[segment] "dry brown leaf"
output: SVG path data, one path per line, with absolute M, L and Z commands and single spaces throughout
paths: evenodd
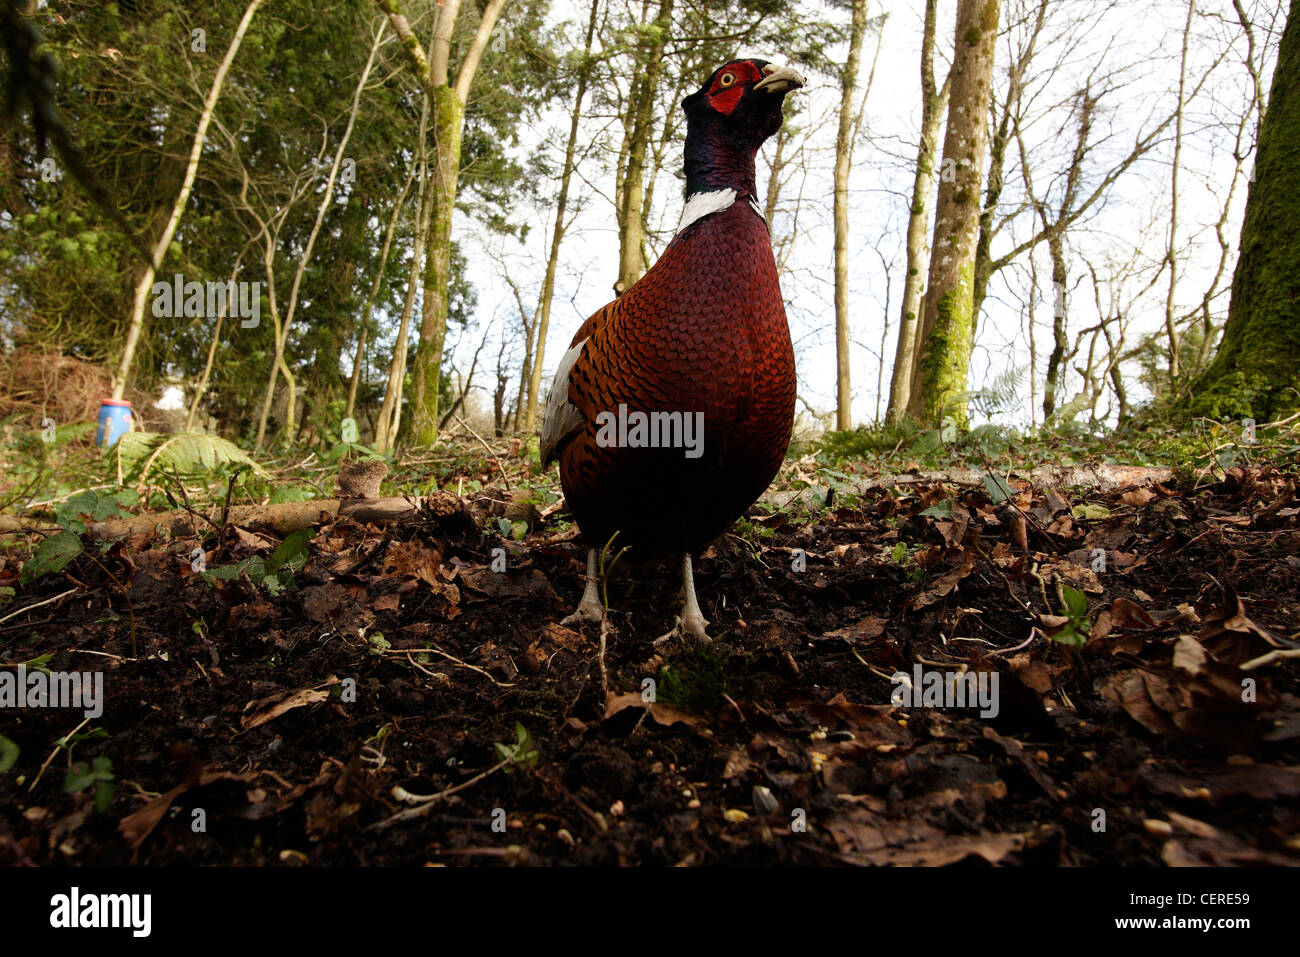
M 823 634 L 820 640 L 831 639 L 840 639 L 850 644 L 855 644 L 861 641 L 880 637 L 884 632 L 888 619 L 876 616 L 867 616 L 854 623 Z
M 960 565 L 941 576 L 930 586 L 911 599 L 910 605 L 914 609 L 922 608 L 934 603 L 954 590 L 962 580 L 971 574 L 975 568 L 975 562 L 973 553 L 969 551 L 963 551 Z
M 203 772 L 194 780 L 188 780 L 167 792 L 154 798 L 147 804 L 120 820 L 118 827 L 133 851 L 137 850 L 166 814 L 176 799 L 185 792 L 206 786 L 217 781 L 226 780 L 245 782 L 253 781 L 258 776 L 253 773 L 238 774 L 226 772 Z
M 665 703 L 643 701 L 642 692 L 633 692 L 617 696 L 611 692 L 606 701 L 604 718 L 608 719 L 629 708 L 637 708 L 644 709 L 652 720 L 663 726 L 681 723 L 693 726 L 700 722 L 700 717 Z
M 1145 487 L 1128 490 L 1119 496 L 1121 503 L 1132 506 L 1139 506 L 1144 505 L 1157 497 L 1156 493 Z
M 246 731 L 264 724 L 293 709 L 326 700 L 330 696 L 329 688 L 339 683 L 339 679 L 331 676 L 321 685 L 275 694 L 246 704 L 241 717 L 241 727 Z

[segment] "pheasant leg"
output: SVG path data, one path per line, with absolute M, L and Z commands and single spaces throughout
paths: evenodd
M 654 641 L 658 644 L 677 637 L 690 637 L 698 641 L 707 643 L 711 641 L 706 630 L 709 623 L 704 617 L 698 603 L 693 578 L 693 567 L 691 555 L 687 551 L 682 558 L 682 568 L 684 603 L 682 614 L 677 618 L 673 629 Z
M 586 583 L 583 595 L 575 611 L 562 620 L 561 624 L 566 626 L 587 622 L 598 622 L 603 620 L 604 608 L 599 591 L 597 567 L 597 552 L 595 548 L 588 548 Z

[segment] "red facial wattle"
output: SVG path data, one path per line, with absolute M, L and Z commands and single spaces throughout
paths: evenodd
M 738 82 L 711 95 L 710 102 L 715 111 L 724 115 L 730 116 L 740 101 L 744 93 L 744 89 Z

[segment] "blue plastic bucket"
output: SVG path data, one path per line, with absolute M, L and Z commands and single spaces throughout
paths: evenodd
M 103 399 L 98 415 L 98 426 L 96 434 L 96 444 L 111 448 L 131 427 L 132 414 L 129 400 Z

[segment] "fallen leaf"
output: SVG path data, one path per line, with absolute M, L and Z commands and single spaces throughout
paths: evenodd
M 913 609 L 918 609 L 932 604 L 953 591 L 963 579 L 967 577 L 974 571 L 975 563 L 973 552 L 965 551 L 962 555 L 962 560 L 960 565 L 941 576 L 929 587 L 925 589 L 911 600 L 910 604 Z
M 861 641 L 879 637 L 883 634 L 888 619 L 876 616 L 867 616 L 854 623 L 823 634 L 816 640 L 839 639 L 849 644 L 855 644 Z
M 332 676 L 322 685 L 275 694 L 246 704 L 241 717 L 241 726 L 245 731 L 258 727 L 293 709 L 326 700 L 330 695 L 328 688 L 339 683 L 339 679 Z

